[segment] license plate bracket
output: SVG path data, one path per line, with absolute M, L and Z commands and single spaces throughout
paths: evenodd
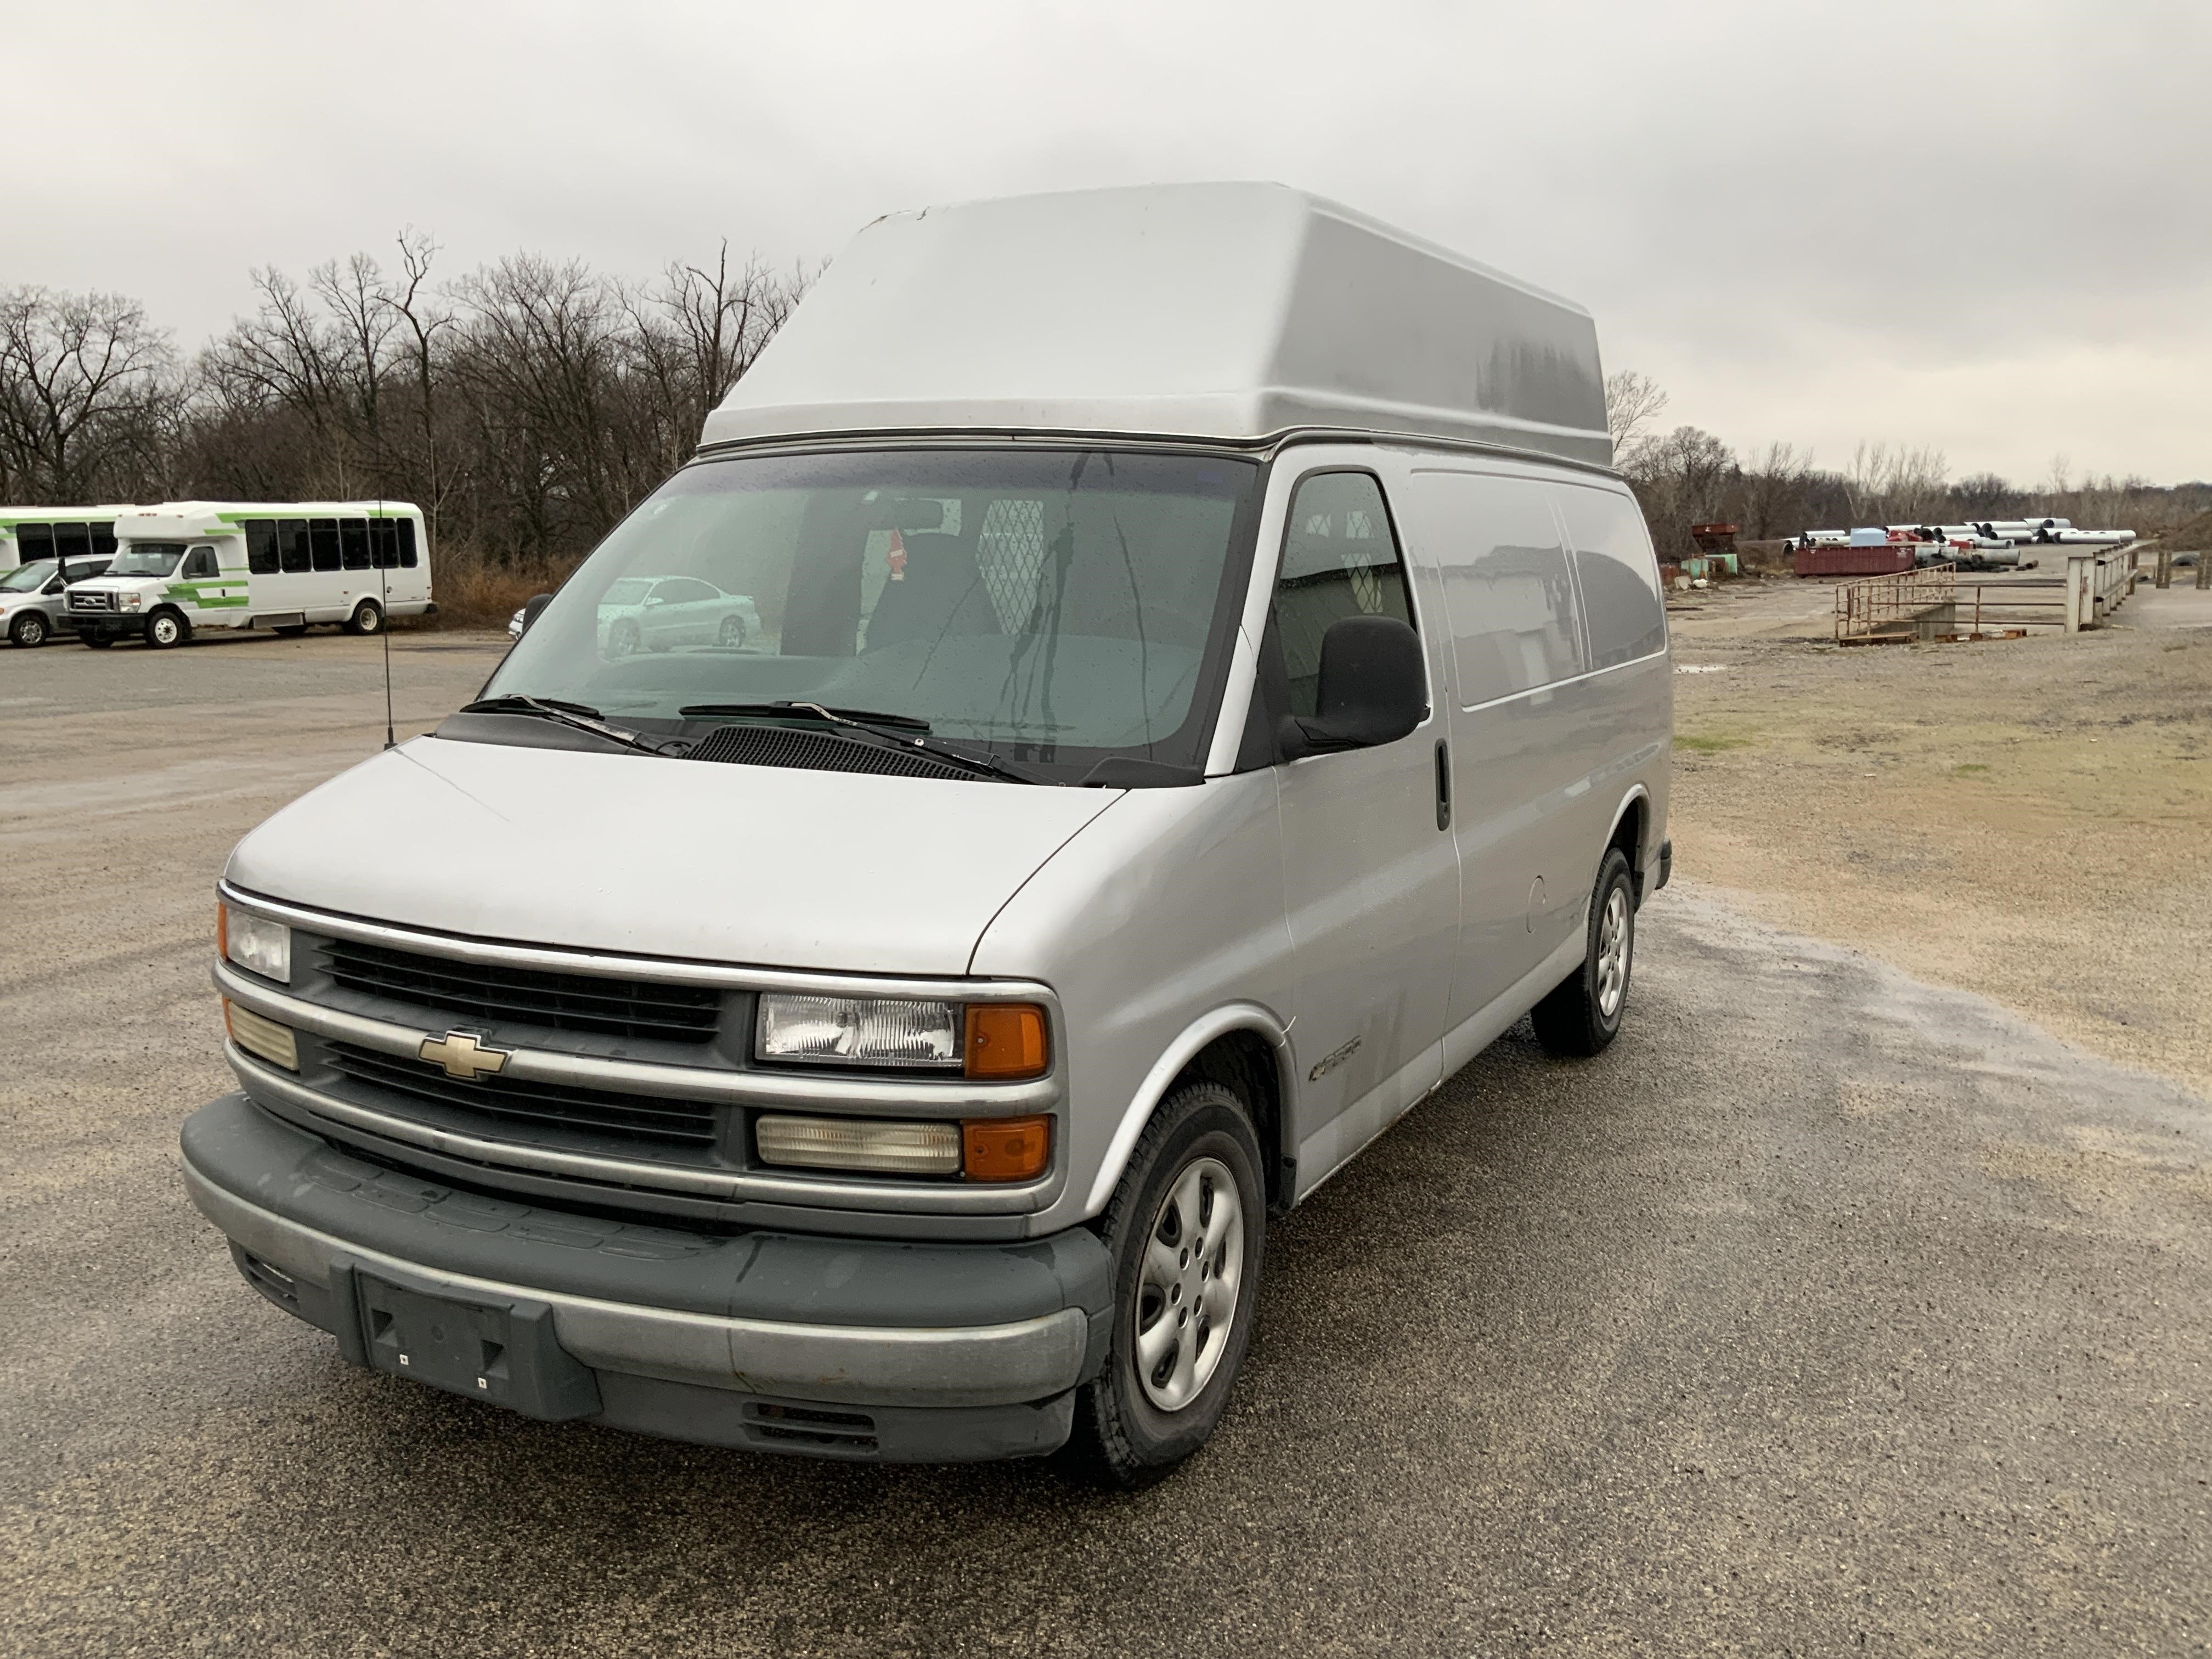
M 351 1356 L 380 1371 L 501 1406 L 541 1420 L 557 1421 L 596 1415 L 601 1408 L 595 1374 L 559 1345 L 551 1307 L 529 1298 L 465 1298 L 356 1267 L 350 1271 L 359 1346 Z

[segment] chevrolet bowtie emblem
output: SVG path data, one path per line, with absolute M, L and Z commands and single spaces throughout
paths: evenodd
M 450 1031 L 441 1038 L 424 1038 L 418 1053 L 422 1060 L 441 1066 L 448 1076 L 469 1081 L 501 1072 L 512 1052 L 485 1046 L 476 1035 L 465 1031 Z

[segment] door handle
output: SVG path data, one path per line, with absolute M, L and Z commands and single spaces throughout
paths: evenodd
M 1437 739 L 1434 750 L 1437 828 L 1441 831 L 1448 830 L 1451 823 L 1451 790 L 1449 747 L 1446 739 Z

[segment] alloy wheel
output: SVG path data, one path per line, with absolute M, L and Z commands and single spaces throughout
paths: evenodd
M 1244 1250 L 1244 1219 L 1237 1187 L 1230 1169 L 1218 1158 L 1200 1156 L 1186 1165 L 1167 1188 L 1148 1231 L 1134 1291 L 1133 1346 L 1135 1370 L 1147 1399 L 1160 1411 L 1173 1413 L 1188 1406 L 1206 1389 L 1228 1349 L 1237 1313 Z

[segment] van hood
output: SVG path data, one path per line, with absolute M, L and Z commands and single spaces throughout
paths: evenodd
M 367 919 L 515 943 L 770 967 L 921 975 L 965 975 L 981 934 L 1008 898 L 1073 836 L 1121 796 L 1118 791 L 810 771 L 421 738 L 374 758 L 311 792 L 255 829 L 231 854 L 226 878 L 248 892 Z

